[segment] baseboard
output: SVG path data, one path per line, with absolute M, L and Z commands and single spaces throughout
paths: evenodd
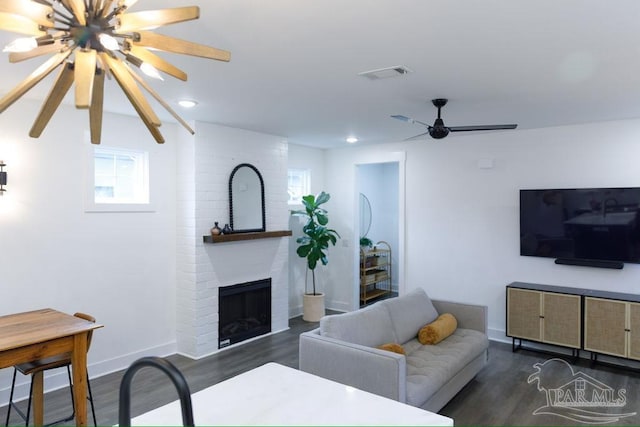
M 166 344 L 116 357 L 116 358 L 88 364 L 88 371 L 91 379 L 98 378 L 105 375 L 125 369 L 133 362 L 141 357 L 154 356 L 164 357 L 170 355 L 175 354 L 177 350 L 177 346 L 176 342 L 172 342 Z M 66 369 L 60 368 L 46 373 L 44 383 L 45 392 L 53 391 L 61 388 L 68 387 L 68 379 Z M 14 401 L 19 401 L 28 398 L 30 378 L 18 374 L 16 381 L 16 387 L 14 393 Z M 0 389 L 0 406 L 6 405 L 9 399 L 11 383 L 11 378 L 13 373 L 11 369 L 3 370 L 8 373 L 5 380 L 0 378 L 4 387 Z
M 196 356 L 182 352 L 178 351 L 174 353 L 193 360 L 199 360 L 211 356 L 229 349 L 238 347 L 251 342 L 257 340 L 289 330 L 291 328 L 287 327 L 284 328 L 244 340 L 240 342 L 230 345 L 220 349 L 215 350 L 199 356 Z
M 502 329 L 489 328 L 488 331 L 488 336 L 491 341 L 494 341 L 507 343 L 511 343 L 511 338 L 507 337 L 506 335 L 506 331 Z

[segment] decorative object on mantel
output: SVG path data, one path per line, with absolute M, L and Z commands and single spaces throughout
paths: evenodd
M 2 196 L 6 190 L 4 187 L 7 183 L 7 172 L 3 170 L 6 165 L 4 161 L 0 160 L 0 196 Z
M 292 215 L 308 219 L 302 230 L 305 235 L 295 240 L 300 245 L 296 251 L 299 257 L 307 259 L 307 268 L 305 276 L 305 293 L 303 297 L 303 321 L 318 322 L 325 314 L 324 294 L 316 292 L 316 284 L 315 269 L 319 260 L 324 265 L 328 265 L 328 258 L 325 252 L 329 247 L 329 243 L 335 245 L 339 235 L 335 230 L 327 228 L 328 220 L 327 211 L 320 206 L 330 200 L 330 194 L 323 191 L 316 197 L 312 195 L 303 196 L 302 200 L 305 210 L 291 211 Z M 307 293 L 307 275 L 311 271 L 313 287 L 311 293 Z
M 220 235 L 222 232 L 218 224 L 218 222 L 214 222 L 214 227 L 211 228 L 211 235 L 214 236 Z
M 223 234 L 215 236 L 209 235 L 203 236 L 203 243 L 221 243 L 241 241 L 283 237 L 287 237 L 292 235 L 291 230 L 283 230 L 279 231 L 258 232 L 246 233 L 233 233 L 227 235 Z
M 262 232 L 266 231 L 265 215 L 264 181 L 258 169 L 254 166 L 248 163 L 243 163 L 236 166 L 233 170 L 230 175 L 228 187 L 229 191 L 229 200 L 230 226 L 234 233 Z
M 224 228 L 222 230 L 222 234 L 228 235 L 229 234 L 233 233 L 233 231 L 229 224 L 225 224 Z
M 17 39 L 3 49 L 9 53 L 10 62 L 17 62 L 48 54 L 54 54 L 0 101 L 0 114 L 27 92 L 60 66 L 60 72 L 34 123 L 29 135 L 35 138 L 39 137 L 75 80 L 75 108 L 88 109 L 92 144 L 99 144 L 101 139 L 104 86 L 105 75 L 113 75 L 157 143 L 164 143 L 164 138 L 158 129 L 162 123 L 142 93 L 141 86 L 193 135 L 193 130 L 157 93 L 134 69 L 134 67 L 151 77 L 162 79 L 159 71 L 186 82 L 187 74 L 151 51 L 156 50 L 229 62 L 230 52 L 151 32 L 156 27 L 198 19 L 200 12 L 197 6 L 182 7 L 127 13 L 136 0 L 3 0 L 0 4 L 0 29 L 27 35 L 32 37 Z

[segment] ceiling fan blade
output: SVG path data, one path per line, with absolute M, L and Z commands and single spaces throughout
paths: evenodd
M 411 140 L 422 139 L 420 138 L 426 135 L 429 135 L 430 132 L 428 130 L 427 132 L 420 134 L 404 139 L 404 141 L 409 141 Z
M 36 138 L 40 137 L 50 120 L 73 83 L 74 79 L 74 74 L 72 64 L 65 64 L 60 71 L 50 92 L 42 106 L 40 111 L 29 133 L 31 137 Z
M 123 7 L 126 9 L 127 9 L 134 5 L 139 0 L 119 0 L 118 5 L 118 7 Z
M 402 115 L 391 115 L 392 118 L 407 122 L 411 123 L 412 121 L 413 123 L 413 119 L 410 118 Z
M 92 101 L 89 111 L 90 123 L 90 136 L 92 144 L 100 144 L 101 140 L 101 135 L 103 111 L 104 90 L 105 74 L 104 70 L 97 69 L 94 81 Z
M 163 51 L 200 57 L 228 62 L 230 61 L 231 53 L 227 51 L 192 42 L 158 34 L 150 32 L 143 32 L 135 33 L 140 37 L 135 37 L 132 43 L 139 46 L 143 46 Z
M 74 71 L 76 85 L 75 100 L 76 108 L 82 109 L 86 109 L 90 107 L 92 103 L 92 96 L 97 59 L 97 52 L 91 48 L 86 50 L 77 50 L 75 56 L 75 73 Z
M 63 49 L 63 45 L 60 40 L 56 40 L 54 43 L 47 45 L 40 46 L 30 51 L 26 52 L 13 52 L 9 53 L 9 59 L 10 63 L 15 63 L 34 58 L 40 56 L 61 51 Z
M 501 130 L 516 129 L 517 124 L 505 124 L 503 125 L 487 125 L 465 126 L 458 126 L 448 127 L 451 132 L 477 131 L 490 130 Z
M 10 13 L 0 12 L 0 29 L 11 32 L 34 36 L 41 36 L 46 35 L 46 32 L 41 30 L 37 22 L 23 16 Z
M 414 124 L 415 123 L 420 124 L 427 127 L 430 127 L 430 125 L 426 123 L 401 115 L 392 115 L 391 117 L 395 119 L 403 121 Z
M 188 131 L 193 135 L 196 132 L 171 108 L 149 84 L 136 73 L 132 71 L 131 74 L 138 82 L 148 92 L 184 127 Z
M 53 7 L 27 0 L 3 0 L 0 4 L 0 13 L 4 13 L 17 15 L 25 17 L 45 27 L 49 28 L 54 26 L 54 12 Z
M 116 58 L 112 58 L 107 54 L 101 52 L 100 56 L 111 71 L 123 91 L 154 138 L 159 143 L 164 143 L 165 141 L 158 129 L 161 123 L 137 85 L 131 74 L 124 63 L 120 60 Z
M 53 71 L 57 67 L 66 60 L 67 57 L 71 54 L 72 50 L 67 50 L 67 51 L 59 53 L 48 60 L 39 67 L 17 86 L 13 89 L 0 100 L 0 113 L 3 112 L 18 99 L 32 88 Z
M 161 26 L 197 19 L 198 19 L 200 14 L 199 7 L 195 6 L 177 8 L 145 11 L 130 13 L 123 13 L 119 15 L 119 25 L 116 26 L 116 32 L 119 33 L 151 29 Z
M 85 0 L 67 0 L 66 2 L 70 7 L 76 19 L 77 19 L 81 26 L 86 26 L 86 20 L 85 15 L 86 9 Z
M 98 13 L 104 17 L 105 17 L 110 13 L 112 9 L 112 5 L 114 0 L 104 0 L 100 10 Z
M 153 65 L 157 69 L 180 80 L 187 81 L 187 74 L 183 71 L 172 65 L 172 64 L 143 47 L 133 45 L 129 45 L 129 50 L 130 54 L 138 58 L 144 62 Z

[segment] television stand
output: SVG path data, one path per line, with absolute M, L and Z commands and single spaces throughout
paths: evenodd
M 578 356 L 580 350 L 591 352 L 591 361 L 596 363 L 599 355 L 603 355 L 640 361 L 640 295 L 597 290 L 516 282 L 507 285 L 506 318 L 506 335 L 513 339 L 512 350 L 516 351 L 521 347 L 522 341 L 527 341 L 553 345 L 571 349 L 573 356 Z M 516 346 L 516 340 L 520 341 L 520 346 Z

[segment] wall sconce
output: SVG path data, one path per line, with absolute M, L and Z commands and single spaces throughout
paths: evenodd
M 7 183 L 7 172 L 2 169 L 7 165 L 1 160 L 0 161 L 0 196 L 2 196 L 6 190 L 4 187 Z

